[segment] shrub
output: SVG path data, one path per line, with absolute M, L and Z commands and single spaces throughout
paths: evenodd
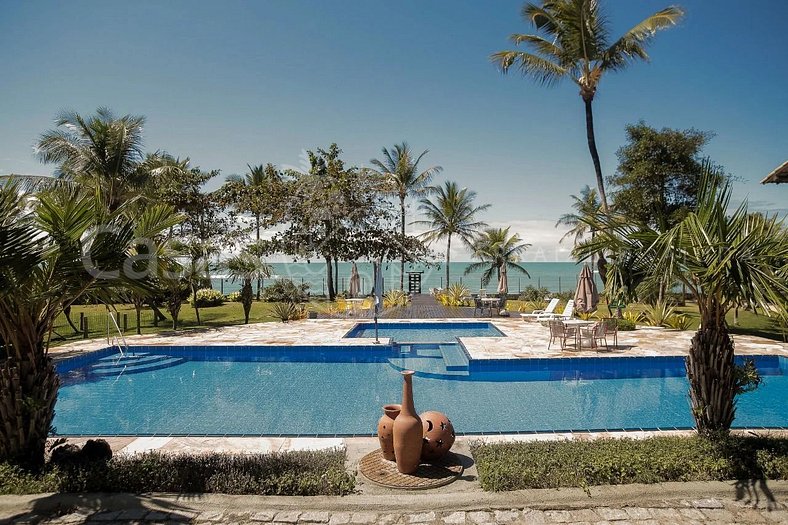
M 452 283 L 444 290 L 435 296 L 444 306 L 462 306 L 466 298 L 471 296 L 469 289 L 460 283 Z
M 657 301 L 655 304 L 646 306 L 643 314 L 647 323 L 651 326 L 665 326 L 668 319 L 674 315 L 674 308 L 665 301 Z
M 630 320 L 625 317 L 620 319 L 616 319 L 618 331 L 632 331 L 636 329 L 636 325 L 634 321 Z
M 225 300 L 227 301 L 234 302 L 241 302 L 242 300 L 241 293 L 240 291 L 236 291 L 230 293 L 225 296 Z
M 645 321 L 644 314 L 638 311 L 627 310 L 622 313 L 622 318 L 632 323 L 633 326 L 637 324 Z
M 692 328 L 694 324 L 692 318 L 687 315 L 683 314 L 673 314 L 665 320 L 665 325 L 670 328 L 683 331 L 688 330 Z
M 344 470 L 345 451 L 335 449 L 328 451 L 304 451 L 254 455 L 203 454 L 197 455 L 168 455 L 155 452 L 132 456 L 118 456 L 107 462 L 94 462 L 58 467 L 48 466 L 44 474 L 32 475 L 6 464 L 0 464 L 0 493 L 17 494 L 43 492 L 169 492 L 186 493 L 219 492 L 230 494 L 287 495 L 307 496 L 312 495 L 341 495 L 349 493 L 354 487 L 354 478 Z
M 308 313 L 306 306 L 288 302 L 282 302 L 273 304 L 271 311 L 272 316 L 284 322 L 303 319 L 307 317 Z
M 531 300 L 527 301 L 520 305 L 519 311 L 524 312 L 532 312 L 536 310 L 543 310 L 547 307 L 548 303 L 547 301 L 539 300 Z
M 224 297 L 219 291 L 208 288 L 198 289 L 196 293 L 196 306 L 201 308 L 218 306 L 222 305 L 224 301 Z M 194 301 L 192 301 L 192 306 L 194 306 Z
M 269 302 L 279 302 L 300 303 L 308 301 L 308 294 L 309 284 L 305 283 L 298 285 L 289 279 L 278 279 L 272 284 L 264 288 L 262 295 L 263 300 Z
M 579 319 L 587 321 L 597 317 L 597 310 L 594 310 L 590 312 L 577 312 L 576 314 Z
M 521 292 L 518 298 L 519 301 L 527 302 L 531 301 L 538 302 L 544 302 L 545 298 L 550 296 L 550 293 L 548 289 L 543 287 L 539 288 L 529 285 Z
M 399 290 L 390 290 L 384 293 L 384 307 L 388 308 L 392 307 L 401 306 L 406 306 L 408 302 L 408 295 L 406 292 Z M 439 301 L 442 294 L 435 296 Z
M 701 481 L 741 479 L 788 479 L 788 439 L 732 436 L 719 441 L 712 441 L 699 437 L 658 437 L 640 440 L 618 439 L 606 439 L 602 440 L 487 444 L 473 443 L 471 448 L 478 470 L 482 488 L 491 491 L 515 490 L 537 488 L 580 487 L 595 485 L 634 483 L 657 483 L 673 481 Z

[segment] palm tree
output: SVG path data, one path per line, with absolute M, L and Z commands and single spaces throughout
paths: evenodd
M 569 78 L 578 85 L 585 106 L 586 126 L 588 147 L 594 164 L 598 189 L 604 211 L 608 212 L 608 206 L 601 166 L 595 140 L 592 105 L 599 83 L 604 73 L 623 70 L 632 61 L 649 59 L 645 47 L 658 30 L 668 28 L 676 24 L 685 13 L 678 7 L 672 6 L 659 11 L 640 22 L 611 44 L 605 16 L 597 0 L 543 0 L 541 5 L 527 3 L 522 10 L 522 17 L 542 34 L 513 34 L 510 38 L 515 45 L 525 44 L 532 52 L 512 50 L 498 52 L 491 55 L 491 60 L 505 73 L 515 66 L 526 76 L 532 77 L 539 83 L 550 86 L 565 78 Z
M 442 166 L 432 166 L 420 172 L 418 166 L 423 157 L 427 154 L 429 150 L 425 150 L 416 157 L 407 143 L 403 142 L 394 146 L 391 150 L 383 147 L 382 152 L 384 156 L 384 160 L 372 159 L 370 162 L 379 169 L 375 172 L 384 177 L 384 189 L 386 193 L 398 197 L 400 205 L 400 233 L 404 240 L 405 234 L 406 208 L 405 203 L 408 196 L 422 196 L 434 176 L 442 171 Z M 405 254 L 401 251 L 400 284 L 400 289 L 404 290 L 404 276 Z
M 459 237 L 464 244 L 471 247 L 474 235 L 487 224 L 476 220 L 476 215 L 489 208 L 489 204 L 478 206 L 473 205 L 477 193 L 466 188 L 460 189 L 455 182 L 446 181 L 443 186 L 430 187 L 428 191 L 432 198 L 425 197 L 420 200 L 419 210 L 425 215 L 426 220 L 414 221 L 414 224 L 426 226 L 428 230 L 421 235 L 422 239 L 429 243 L 445 238 L 447 239 L 446 263 L 446 286 L 449 286 L 451 241 L 453 236 Z
M 574 212 L 561 215 L 556 223 L 555 227 L 566 226 L 571 228 L 560 239 L 559 243 L 569 238 L 573 238 L 573 246 L 576 246 L 589 237 L 593 238 L 595 234 L 595 228 L 589 225 L 593 223 L 592 219 L 603 210 L 596 191 L 587 185 L 581 189 L 580 196 L 570 195 L 573 200 L 572 206 Z M 595 254 L 591 254 L 591 266 L 594 267 L 594 260 Z
M 265 263 L 259 258 L 246 251 L 225 261 L 224 265 L 233 281 L 237 279 L 243 282 L 241 293 L 241 300 L 244 312 L 245 324 L 248 324 L 253 299 L 252 284 L 252 280 L 269 277 L 272 273 L 271 267 Z
M 274 186 L 282 182 L 282 174 L 271 164 L 264 165 L 260 164 L 255 166 L 247 165 L 249 172 L 243 176 L 234 174 L 227 177 L 224 189 L 233 206 L 242 213 L 249 213 L 255 218 L 255 240 L 259 242 L 263 221 L 263 217 L 273 211 L 279 203 L 271 202 L 270 198 L 274 192 Z
M 521 272 L 530 277 L 526 269 L 519 263 L 521 256 L 531 245 L 521 242 L 521 239 L 517 233 L 509 235 L 510 227 L 504 228 L 487 228 L 476 238 L 473 244 L 472 256 L 481 260 L 470 265 L 465 269 L 465 274 L 483 270 L 481 281 L 482 286 L 486 287 L 494 276 L 499 279 L 503 267 Z
M 719 175 L 707 164 L 700 184 L 697 208 L 676 225 L 664 231 L 629 222 L 625 218 L 604 216 L 597 220 L 601 226 L 594 240 L 581 244 L 575 251 L 580 258 L 601 249 L 608 249 L 615 257 L 613 265 L 614 273 L 640 271 L 651 284 L 680 281 L 695 298 L 700 312 L 701 325 L 691 341 L 686 364 L 693 415 L 699 432 L 708 435 L 726 433 L 734 420 L 736 395 L 753 387 L 752 378 L 734 363 L 733 341 L 729 333 L 725 317 L 730 310 L 742 304 L 769 312 L 775 306 L 785 312 L 788 292 L 788 236 L 781 220 L 748 213 L 747 203 L 742 203 L 732 214 L 728 214 L 731 190 L 728 182 L 719 183 Z M 620 280 L 611 278 L 609 282 L 614 287 Z
M 49 339 L 55 319 L 63 310 L 88 293 L 95 299 L 110 305 L 120 287 L 144 292 L 152 289 L 147 268 L 140 268 L 140 260 L 130 258 L 135 248 L 135 223 L 125 215 L 123 206 L 108 214 L 101 199 L 73 187 L 59 186 L 33 196 L 25 193 L 14 183 L 0 186 L 0 325 L 0 460 L 36 468 L 43 464 L 45 443 L 51 426 L 59 381 L 51 358 L 48 354 Z M 161 232 L 147 230 L 151 237 Z
M 94 116 L 85 118 L 75 112 L 65 111 L 54 121 L 58 129 L 44 132 L 37 145 L 38 157 L 45 163 L 58 162 L 59 166 L 56 174 L 60 177 L 75 181 L 99 195 L 107 209 L 114 211 L 131 195 L 136 195 L 148 179 L 148 171 L 139 169 L 144 159 L 142 148 L 142 131 L 145 117 L 126 115 L 117 119 L 108 108 L 99 108 Z

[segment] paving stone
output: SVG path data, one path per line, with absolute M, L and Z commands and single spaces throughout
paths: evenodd
M 647 520 L 652 518 L 652 514 L 649 509 L 645 508 L 637 507 L 628 507 L 624 509 L 630 519 L 635 520 Z
M 168 519 L 168 513 L 163 512 L 159 511 L 150 511 L 145 517 L 145 521 L 163 521 Z
M 93 521 L 105 522 L 110 521 L 115 521 L 121 513 L 121 511 L 110 511 L 108 512 L 102 512 L 96 513 L 90 516 L 90 520 Z
M 443 523 L 454 525 L 460 524 L 464 524 L 466 521 L 466 513 L 461 511 L 457 511 L 443 516 L 442 519 Z
M 467 520 L 472 523 L 479 524 L 489 523 L 493 521 L 493 516 L 492 512 L 484 511 L 474 511 L 466 513 Z
M 351 514 L 348 512 L 337 512 L 332 514 L 329 521 L 329 525 L 344 525 L 350 523 Z
M 88 518 L 88 514 L 77 512 L 67 514 L 57 517 L 53 522 L 56 523 L 66 525 L 78 524 L 85 523 Z
M 407 521 L 409 523 L 427 523 L 432 522 L 436 520 L 436 513 L 431 511 L 431 512 L 420 513 L 414 514 L 409 515 Z
M 776 511 L 764 511 L 763 513 L 769 521 L 777 523 L 783 523 L 788 524 L 788 511 L 782 510 L 778 510 Z
M 563 510 L 552 510 L 544 512 L 545 521 L 548 523 L 567 523 L 571 522 L 571 516 L 569 511 Z
M 301 515 L 301 511 L 282 511 L 277 513 L 274 517 L 274 521 L 282 523 L 297 523 L 300 515 Z
M 731 522 L 735 521 L 734 515 L 729 511 L 725 509 L 703 509 L 702 511 L 705 516 L 710 520 L 716 521 Z
M 402 517 L 400 514 L 393 514 L 384 514 L 379 516 L 376 522 L 376 525 L 392 525 L 399 522 Z
M 596 513 L 605 520 L 609 521 L 613 521 L 628 520 L 629 518 L 627 512 L 622 509 L 618 509 L 606 507 L 600 507 L 595 509 Z
M 536 525 L 546 523 L 546 517 L 544 511 L 525 508 L 522 512 L 522 516 L 521 521 L 526 524 L 530 525 L 532 524 Z
M 304 512 L 299 518 L 299 522 L 314 523 L 325 523 L 329 522 L 330 516 L 328 512 Z
M 649 519 L 645 520 L 638 520 L 633 521 L 631 522 L 635 525 L 661 525 L 659 524 L 661 523 L 654 519 Z M 685 523 L 683 522 L 670 522 L 673 523 Z M 617 523 L 624 523 L 622 522 L 614 522 Z
M 520 515 L 519 511 L 514 509 L 510 510 L 498 510 L 494 511 L 495 523 L 507 523 L 512 522 L 518 519 Z
M 123 521 L 139 521 L 143 520 L 145 516 L 149 511 L 146 509 L 128 509 L 121 512 L 117 518 L 118 520 Z M 211 521 L 219 521 L 217 520 L 208 520 Z
M 693 507 L 701 509 L 723 509 L 723 504 L 719 500 L 712 498 L 707 499 L 695 500 L 691 502 Z
M 681 508 L 683 509 L 678 509 L 682 516 L 686 518 L 691 520 L 702 521 L 706 519 L 702 512 L 700 510 L 693 508 Z
M 606 521 L 602 520 L 604 521 L 599 521 L 594 523 L 593 525 L 612 525 L 612 523 L 608 521 Z
M 755 509 L 749 508 L 739 509 L 736 513 L 736 522 L 749 523 L 764 523 L 768 521 L 761 512 Z
M 599 520 L 600 516 L 591 509 L 577 509 L 569 511 L 572 522 L 595 522 Z
M 357 512 L 351 514 L 350 523 L 359 524 L 369 524 L 376 523 L 377 518 L 379 514 L 367 512 Z
M 683 519 L 683 515 L 681 513 L 678 509 L 670 508 L 650 508 L 649 510 L 655 520 L 673 523 Z
M 276 514 L 276 511 L 270 510 L 263 511 L 259 511 L 251 515 L 249 519 L 255 522 L 271 522 L 274 518 Z
M 198 511 L 188 510 L 178 510 L 169 513 L 168 521 L 174 522 L 190 522 L 195 520 L 200 513 Z

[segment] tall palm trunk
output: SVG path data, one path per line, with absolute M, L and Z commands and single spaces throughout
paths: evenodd
M 401 233 L 402 237 L 401 242 L 405 243 L 404 242 L 405 234 L 405 220 L 406 216 L 405 209 L 405 196 L 400 194 L 401 218 Z M 401 255 L 400 274 L 400 290 L 404 292 L 404 274 L 405 258 L 405 254 L 404 250 L 401 250 L 400 255 Z
M 251 279 L 246 279 L 245 277 L 241 293 L 241 297 L 244 314 L 245 324 L 248 324 L 253 300 L 252 283 Z
M 702 316 L 702 325 L 692 339 L 690 350 L 686 362 L 687 374 L 690 385 L 690 397 L 693 415 L 699 433 L 705 435 L 713 435 L 727 432 L 732 424 L 735 414 L 736 381 L 734 355 L 734 345 L 723 316 L 713 310 Z
M 604 213 L 607 213 L 609 210 L 604 187 L 604 183 L 599 156 L 596 145 L 595 140 L 592 105 L 593 99 L 593 95 L 582 94 L 585 107 L 586 126 L 588 147 L 591 155 L 594 166 L 598 189 Z
M 260 240 L 260 215 L 256 213 L 255 217 L 256 223 L 256 240 L 258 244 Z M 257 283 L 257 290 L 256 297 L 257 301 L 260 301 L 261 297 L 262 279 L 258 276 Z
M 9 341 L 5 341 L 5 356 L 0 363 L 0 460 L 8 461 L 28 468 L 38 469 L 43 466 L 46 440 L 52 423 L 59 381 L 53 362 L 44 349 L 45 331 L 32 325 L 26 326 L 22 323 L 17 323 Z
M 448 236 L 447 248 L 446 261 L 446 279 L 445 288 L 448 288 L 449 284 L 450 271 L 449 266 L 450 268 L 450 261 L 451 239 L 451 233 Z
M 329 255 L 325 257 L 326 263 L 326 268 L 327 272 L 326 276 L 328 297 L 329 301 L 334 301 L 336 297 L 336 294 L 334 286 L 332 266 L 332 259 Z

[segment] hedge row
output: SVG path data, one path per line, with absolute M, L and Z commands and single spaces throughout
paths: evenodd
M 97 461 L 49 466 L 43 473 L 31 474 L 7 464 L 0 464 L 0 494 L 24 494 L 46 492 L 123 492 L 132 493 L 155 492 L 279 495 L 342 495 L 354 490 L 354 478 L 345 471 L 345 451 L 303 451 L 255 455 L 206 454 L 201 455 L 148 453 L 134 456 L 116 456 L 107 462 Z
M 732 436 L 722 440 L 713 441 L 697 437 L 658 437 L 641 440 L 611 439 L 588 441 L 572 441 L 486 444 L 477 441 L 471 447 L 477 466 L 482 487 L 489 492 L 535 488 L 586 487 L 593 485 L 748 479 L 788 479 L 788 438 L 742 437 Z

